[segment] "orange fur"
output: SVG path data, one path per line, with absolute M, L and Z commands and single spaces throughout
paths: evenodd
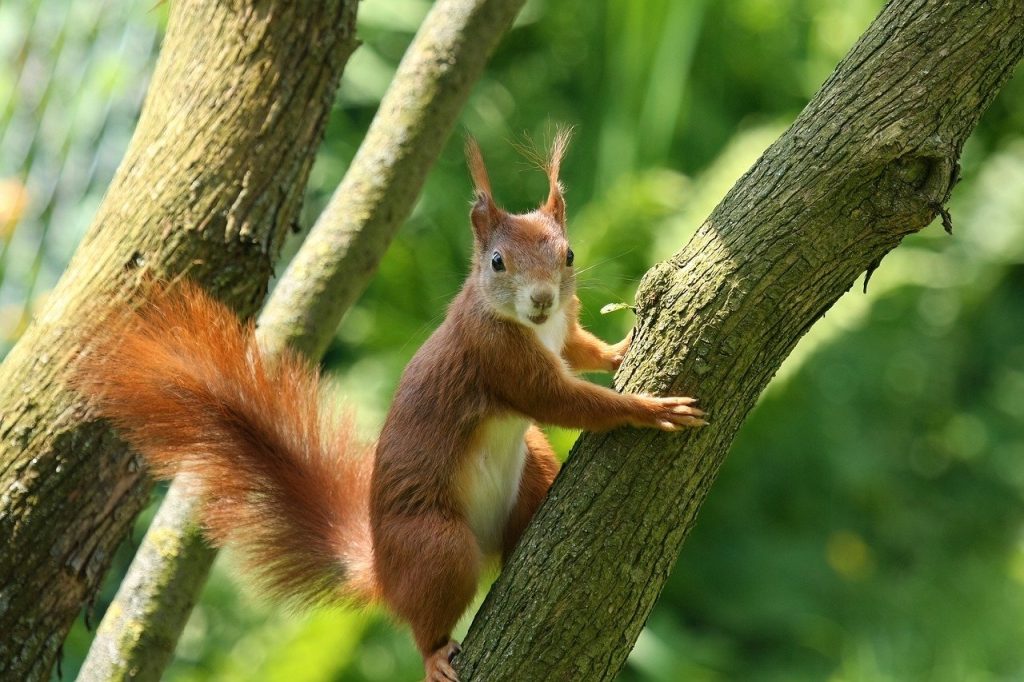
M 618 369 L 629 346 L 632 336 L 631 332 L 626 338 L 614 345 L 607 344 L 599 339 L 575 321 L 571 328 L 569 337 L 563 352 L 563 356 L 573 370 L 579 372 L 590 372 L 594 371 L 613 372 Z M 574 297 L 574 319 L 578 317 L 579 300 Z
M 475 189 L 479 193 L 492 194 L 491 184 L 489 178 L 479 145 L 473 137 L 467 135 L 465 146 L 465 154 Z
M 537 211 L 513 216 L 496 207 L 479 147 L 470 139 L 466 150 L 478 197 L 470 214 L 476 239 L 472 270 L 441 325 L 415 355 L 404 372 L 372 457 L 367 446 L 356 441 L 349 417 L 332 425 L 318 403 L 318 374 L 292 353 L 270 361 L 261 356 L 252 330 L 193 285 L 161 290 L 129 323 L 108 329 L 81 360 L 75 382 L 101 416 L 108 417 L 161 477 L 185 472 L 198 482 L 204 521 L 213 542 L 241 545 L 253 569 L 276 594 L 306 604 L 342 598 L 379 599 L 411 626 L 430 679 L 454 680 L 449 658 L 459 649 L 449 634 L 475 594 L 481 567 L 492 553 L 508 558 L 558 472 L 558 464 L 543 434 L 531 421 L 597 431 L 627 424 L 671 430 L 704 423 L 692 399 L 627 395 L 580 380 L 571 371 L 615 370 L 630 341 L 607 345 L 580 327 L 558 173 L 568 136 L 558 136 L 547 165 L 551 187 L 547 201 Z
M 129 320 L 97 338 L 77 364 L 74 382 L 89 397 L 97 414 L 110 419 L 125 439 L 147 459 L 156 476 L 168 478 L 182 472 L 194 480 L 202 502 L 202 518 L 209 537 L 218 545 L 236 544 L 261 583 L 277 597 L 302 605 L 350 599 L 365 601 L 374 597 L 366 503 L 371 460 L 368 446 L 356 440 L 350 416 L 337 420 L 320 408 L 318 372 L 290 352 L 273 361 L 264 360 L 256 344 L 252 325 L 241 325 L 232 312 L 189 283 L 160 291 Z
M 572 132 L 572 128 L 561 128 L 556 134 L 543 167 L 549 180 L 549 194 L 543 209 L 555 218 L 557 222 L 564 223 L 566 211 L 563 187 L 559 179 L 562 161 L 570 141 Z

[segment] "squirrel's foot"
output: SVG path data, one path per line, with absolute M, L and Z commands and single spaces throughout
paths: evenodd
M 458 642 L 450 639 L 448 643 L 435 650 L 424 661 L 426 673 L 425 682 L 458 682 L 458 678 L 452 664 L 453 657 L 460 652 L 461 648 Z

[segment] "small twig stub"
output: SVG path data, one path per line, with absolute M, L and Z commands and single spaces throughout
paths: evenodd
M 943 228 L 947 234 L 952 235 L 953 233 L 953 225 L 951 215 L 948 209 L 940 204 L 935 206 L 936 210 L 941 217 Z

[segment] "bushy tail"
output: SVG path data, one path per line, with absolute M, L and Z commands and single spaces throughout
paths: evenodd
M 232 312 L 190 283 L 161 290 L 127 322 L 108 327 L 81 357 L 74 374 L 76 387 L 88 398 L 98 414 L 112 421 L 123 437 L 144 456 L 158 477 L 186 474 L 197 485 L 203 522 L 213 543 L 230 544 L 240 549 L 252 572 L 272 594 L 300 606 L 349 599 L 366 602 L 375 596 L 368 515 L 370 447 L 357 441 L 351 415 L 325 414 L 320 405 L 318 372 L 293 353 L 267 360 L 259 351 L 251 324 L 243 326 Z

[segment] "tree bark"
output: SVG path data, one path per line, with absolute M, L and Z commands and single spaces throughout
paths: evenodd
M 105 424 L 88 418 L 80 400 L 66 388 L 68 370 L 96 324 L 132 302 L 150 278 L 187 276 L 202 283 L 245 316 L 252 313 L 262 299 L 282 239 L 297 217 L 305 183 L 345 63 L 354 46 L 355 0 L 330 0 L 320 3 L 176 0 L 165 41 L 136 133 L 94 222 L 46 307 L 0 368 L 0 585 L 0 679 L 46 679 L 73 618 L 94 593 L 118 543 L 125 538 L 151 487 L 136 457 L 117 440 Z
M 311 358 L 320 358 L 344 313 L 363 291 L 395 232 L 410 212 L 429 169 L 437 159 L 472 88 L 481 75 L 486 61 L 522 5 L 524 0 L 438 0 L 408 50 L 343 181 L 264 307 L 257 324 L 261 346 L 271 355 L 289 347 Z M 101 625 L 78 678 L 80 682 L 98 682 L 115 679 L 157 680 L 170 660 L 175 644 L 197 600 L 217 552 L 206 544 L 195 519 L 194 500 L 186 493 L 186 486 L 176 480 L 171 487 Z
M 1017 0 L 892 0 L 784 135 L 745 173 L 681 252 L 648 272 L 637 293 L 638 317 L 633 347 L 615 380 L 623 390 L 699 395 L 713 422 L 703 430 L 672 434 L 628 429 L 581 436 L 554 488 L 476 617 L 457 662 L 462 680 L 611 680 L 620 670 L 675 562 L 677 555 L 736 433 L 760 393 L 805 331 L 866 271 L 910 233 L 928 226 L 952 192 L 963 142 L 1024 53 L 1024 4 Z

